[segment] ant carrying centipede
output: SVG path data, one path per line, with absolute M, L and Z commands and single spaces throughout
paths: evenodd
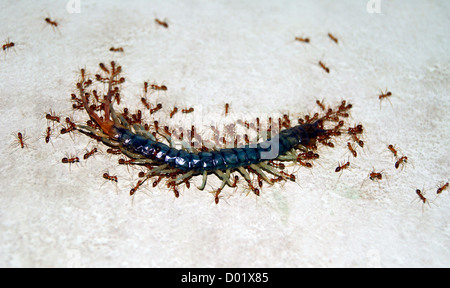
M 90 122 L 84 120 L 80 123 L 75 123 L 70 119 L 64 123 L 66 130 L 75 130 L 102 143 L 108 147 L 107 152 L 127 157 L 120 157 L 119 164 L 136 165 L 145 170 L 139 172 L 139 181 L 130 189 L 131 196 L 150 178 L 155 185 L 166 179 L 165 185 L 178 197 L 180 193 L 179 185 L 191 186 L 190 178 L 199 176 L 203 179 L 199 190 L 205 189 L 208 179 L 215 175 L 221 180 L 220 191 L 227 186 L 236 189 L 239 177 L 235 174 L 240 174 L 248 185 L 248 189 L 258 196 L 266 185 L 281 181 L 296 181 L 296 176 L 286 169 L 286 162 L 311 168 L 315 159 L 319 158 L 317 151 L 319 144 L 334 146 L 335 138 L 342 135 L 336 131 L 346 131 L 347 127 L 344 122 L 352 105 L 342 101 L 341 105 L 304 118 L 303 123 L 297 125 L 287 114 L 282 115 L 279 125 L 286 128 L 277 132 L 276 125 L 270 125 L 270 138 L 278 139 L 280 143 L 276 152 L 266 156 L 272 144 L 269 139 L 263 141 L 244 133 L 240 139 L 236 136 L 229 139 L 214 131 L 214 139 L 218 143 L 208 148 L 195 127 L 181 132 L 155 120 L 146 124 L 139 110 L 134 114 L 125 108 L 116 111 L 113 107 L 120 92 L 120 84 L 126 80 L 119 75 L 123 69 L 114 62 L 110 65 L 99 64 L 100 73 L 91 77 L 83 69 L 76 85 L 77 93 L 72 99 L 86 111 Z M 246 128 L 261 134 L 260 120 L 258 117 L 255 123 L 241 121 Z M 194 107 L 182 109 L 174 109 L 171 113 L 171 117 L 178 111 L 185 113 L 194 113 Z M 226 126 L 226 133 L 233 135 L 237 125 Z M 67 157 L 65 163 L 77 163 L 76 157 Z M 144 92 L 154 88 L 153 84 L 144 84 Z M 222 144 L 234 144 L 233 148 L 221 148 Z M 338 172 L 349 167 L 344 163 Z M 156 104 L 140 101 L 146 106 Z M 171 140 L 183 139 L 179 144 Z M 185 141 L 183 136 L 190 136 L 189 141 Z M 100 89 L 107 86 L 106 92 Z M 359 133 L 362 128 L 353 132 Z M 230 108 L 228 104 L 225 113 Z M 217 198 L 222 194 L 218 193 Z

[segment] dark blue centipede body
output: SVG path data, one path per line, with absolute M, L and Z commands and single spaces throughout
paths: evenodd
M 275 159 L 279 156 L 284 154 L 298 145 L 307 145 L 311 140 L 319 135 L 323 134 L 327 131 L 318 128 L 318 122 L 310 124 L 299 125 L 282 131 L 276 136 L 252 147 L 249 145 L 239 148 L 229 148 L 208 152 L 190 153 L 186 151 L 170 147 L 163 143 L 154 141 L 143 136 L 134 133 L 126 129 L 116 127 L 118 134 L 118 140 L 125 149 L 134 153 L 138 154 L 162 164 L 167 164 L 171 167 L 185 171 L 194 171 L 198 172 L 233 169 L 247 166 L 263 161 Z M 270 153 L 273 144 L 278 144 L 278 150 L 273 150 L 277 153 Z

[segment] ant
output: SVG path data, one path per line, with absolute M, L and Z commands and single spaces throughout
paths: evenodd
M 5 52 L 5 58 L 6 56 L 6 50 L 14 47 L 15 45 L 15 43 L 14 42 L 10 42 L 9 37 L 5 44 L 2 45 L 3 52 L 4 50 Z
M 150 110 L 150 105 L 147 101 L 145 97 L 142 97 L 141 100 L 142 104 L 149 110 Z
M 86 152 L 83 157 L 84 160 L 88 159 L 90 157 L 99 150 L 95 147 L 90 151 Z
M 392 106 L 392 103 L 390 101 L 388 97 L 392 96 L 392 93 L 389 91 L 385 91 L 387 92 L 382 92 L 378 97 L 380 101 L 380 110 L 381 108 L 381 102 L 384 98 L 385 99 L 389 100 L 389 101 L 391 104 Z
M 45 142 L 48 143 L 49 143 L 51 135 L 51 128 L 49 127 L 48 126 L 46 131 L 45 138 Z
M 390 144 L 389 143 L 388 148 L 393 154 L 396 159 L 398 156 L 398 152 L 394 146 L 395 145 Z
M 336 44 L 338 44 L 338 40 L 335 36 L 330 33 L 328 33 L 329 38 L 333 40 Z
M 448 188 L 449 184 L 448 182 L 446 183 L 442 186 L 438 188 L 436 192 L 437 194 L 441 194 L 442 192 Z
M 325 65 L 322 61 L 319 61 L 319 65 L 328 73 L 330 73 L 330 69 L 327 67 Z
M 383 176 L 383 171 L 377 172 L 376 173 L 374 169 L 373 171 L 369 173 L 369 179 L 373 181 L 377 181 L 382 180 Z
M 348 169 L 350 165 L 350 163 L 348 160 L 346 163 L 342 165 L 339 163 L 338 162 L 338 167 L 336 167 L 335 172 L 339 172 L 345 170 L 343 169 Z
M 124 52 L 124 49 L 121 47 L 116 48 L 112 47 L 109 49 L 109 51 L 114 52 Z
M 226 103 L 225 106 L 225 116 L 227 116 L 229 111 L 229 103 Z
M 421 189 L 416 189 L 416 193 L 420 202 L 422 202 L 422 214 L 424 210 L 424 205 L 427 204 L 431 207 L 429 204 L 433 202 L 427 199 L 429 198 L 424 197 L 425 193 L 424 189 L 420 190 Z
M 310 39 L 309 38 L 295 37 L 295 40 L 301 42 L 306 43 L 310 43 Z
M 53 29 L 55 29 L 60 33 L 59 29 L 58 28 L 59 23 L 57 21 L 53 20 L 52 20 L 48 17 L 47 17 L 44 19 L 46 23 L 50 25 Z
M 155 84 L 151 84 L 150 87 L 151 89 L 156 90 L 166 91 L 167 90 L 167 86 L 163 85 L 159 86 Z
M 408 158 L 407 156 L 403 156 L 399 158 L 397 162 L 396 160 L 395 167 L 397 170 L 402 163 L 403 167 L 402 165 L 403 168 L 406 162 L 407 163 Z
M 155 22 L 161 26 L 166 27 L 164 28 L 168 28 L 168 23 L 164 21 L 160 20 L 157 18 L 155 18 Z
M 134 195 L 135 193 L 139 188 L 145 181 L 143 180 L 138 180 L 138 181 L 135 186 L 131 189 L 130 190 L 130 196 Z
M 186 109 L 182 109 L 182 113 L 187 113 L 185 114 L 190 113 L 194 112 L 194 108 L 190 107 L 192 108 Z
M 324 106 L 323 101 L 316 100 L 316 104 L 324 111 L 326 110 L 325 105 Z
M 177 114 L 178 108 L 177 107 L 173 107 L 175 108 L 171 111 L 170 116 L 171 119 L 173 117 L 176 112 Z
M 21 149 L 25 148 L 26 146 L 28 149 L 28 145 L 25 142 L 26 138 L 25 133 L 18 132 L 16 136 L 15 136 L 17 139 L 17 141 Z
M 70 165 L 76 163 L 80 162 L 79 157 L 68 156 L 63 158 L 62 158 L 61 162 L 65 164 L 69 164 L 69 168 L 69 170 L 71 166 Z
M 50 111 L 50 113 L 46 113 L 45 117 L 48 121 L 52 121 L 55 122 L 60 123 L 60 117 L 56 115 L 55 114 L 54 112 Z
M 357 157 L 357 153 L 354 149 L 350 142 L 347 142 L 347 146 L 350 151 L 355 158 Z
M 103 178 L 110 181 L 118 183 L 116 182 L 118 182 L 118 178 L 117 176 L 113 176 L 109 175 L 106 171 L 103 175 Z
M 52 20 L 48 17 L 44 19 L 46 23 L 47 23 L 52 26 L 57 27 L 58 25 L 58 23 L 57 22 Z
M 162 110 L 162 104 L 160 103 L 158 103 L 156 107 L 151 109 L 150 110 L 150 114 L 152 114 L 160 110 L 161 108 Z

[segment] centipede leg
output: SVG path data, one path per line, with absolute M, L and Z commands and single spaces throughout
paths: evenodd
M 143 135 L 144 136 L 156 142 L 157 140 L 149 131 L 145 130 L 145 129 L 142 125 L 138 124 L 133 124 L 133 127 L 137 134 Z
M 196 151 L 190 144 L 189 145 L 186 141 L 182 140 L 180 142 L 182 146 L 183 149 L 190 153 L 194 153 Z
M 164 132 L 157 131 L 158 134 L 165 138 L 165 139 L 168 143 L 171 148 L 175 147 L 174 146 L 174 142 L 172 140 L 171 136 Z
M 295 150 L 292 150 L 283 155 L 278 156 L 276 159 L 276 160 L 283 161 L 296 161 L 297 157 Z
M 243 167 L 238 167 L 238 170 L 247 182 L 251 181 L 250 175 L 248 173 Z
M 207 171 L 204 171 L 202 177 L 202 185 L 199 187 L 197 188 L 202 191 L 202 189 L 203 191 L 205 187 L 207 182 Z
M 175 180 L 176 185 L 177 185 L 181 184 L 184 180 L 190 178 L 194 173 L 194 171 L 190 171 L 188 172 L 183 174 L 177 177 Z
M 120 122 L 122 125 L 123 126 L 127 129 L 131 128 L 130 127 L 130 125 L 129 124 L 123 116 L 124 115 L 120 115 L 118 116 L 120 121 Z
M 224 174 L 222 171 L 218 170 L 214 172 L 222 181 L 222 183 L 220 189 L 221 190 L 228 184 L 230 187 L 232 184 L 230 180 L 230 171 L 228 168 Z
M 286 175 L 282 175 L 284 174 L 278 172 L 275 168 L 263 162 L 262 162 L 258 164 L 260 165 L 260 167 L 270 173 L 276 176 L 281 177 L 286 180 L 288 180 L 287 179 Z
M 271 179 L 261 170 L 260 166 L 256 165 L 257 164 L 253 164 L 249 166 L 256 171 L 262 178 L 264 180 L 268 183 L 272 185 L 273 184 Z

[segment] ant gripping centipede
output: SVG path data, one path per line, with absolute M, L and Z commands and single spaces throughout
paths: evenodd
M 141 179 L 129 190 L 132 196 L 148 179 L 155 178 L 156 186 L 165 179 L 167 186 L 178 198 L 179 194 L 178 185 L 185 185 L 190 187 L 189 180 L 196 175 L 202 178 L 202 183 L 198 189 L 204 190 L 209 177 L 215 175 L 222 181 L 221 185 L 213 191 L 222 191 L 226 186 L 236 189 L 239 177 L 235 174 L 240 174 L 254 194 L 260 195 L 264 181 L 270 185 L 280 181 L 296 181 L 296 176 L 283 171 L 286 165 L 281 162 L 289 162 L 299 166 L 299 160 L 308 168 L 312 167 L 310 162 L 320 157 L 317 151 L 320 143 L 334 148 L 332 140 L 342 134 L 335 133 L 335 124 L 337 121 L 344 130 L 346 115 L 351 106 L 343 101 L 339 107 L 328 109 L 325 115 L 316 114 L 312 117 L 305 117 L 306 121 L 302 124 L 295 125 L 286 115 L 283 119 L 287 126 L 284 130 L 276 131 L 276 125 L 271 125 L 271 137 L 259 143 L 251 143 L 247 138 L 245 144 L 234 148 L 207 148 L 203 145 L 199 148 L 193 147 L 192 143 L 182 142 L 181 148 L 175 148 L 172 135 L 167 126 L 159 125 L 156 119 L 151 125 L 140 119 L 133 120 L 127 108 L 120 113 L 113 108 L 120 89 L 119 85 L 125 81 L 120 75 L 123 69 L 114 62 L 109 65 L 99 64 L 102 74 L 98 74 L 91 80 L 83 70 L 80 78 L 76 85 L 77 93 L 76 98 L 80 99 L 82 106 L 90 119 L 91 125 L 79 124 L 69 121 L 66 129 L 76 130 L 110 147 L 108 152 L 129 157 L 127 164 L 138 165 L 147 170 L 138 172 Z M 103 95 L 97 91 L 103 84 L 107 84 L 107 90 L 98 109 L 92 105 L 94 92 Z M 180 110 L 184 113 L 192 113 L 194 108 Z M 193 128 L 190 133 L 197 139 Z M 258 185 L 253 184 L 256 178 Z M 144 89 L 150 88 L 144 84 Z M 260 127 L 255 129 L 260 133 Z M 73 162 L 77 162 L 73 156 Z M 152 127 L 154 132 L 149 131 Z M 71 162 L 68 157 L 67 162 Z

